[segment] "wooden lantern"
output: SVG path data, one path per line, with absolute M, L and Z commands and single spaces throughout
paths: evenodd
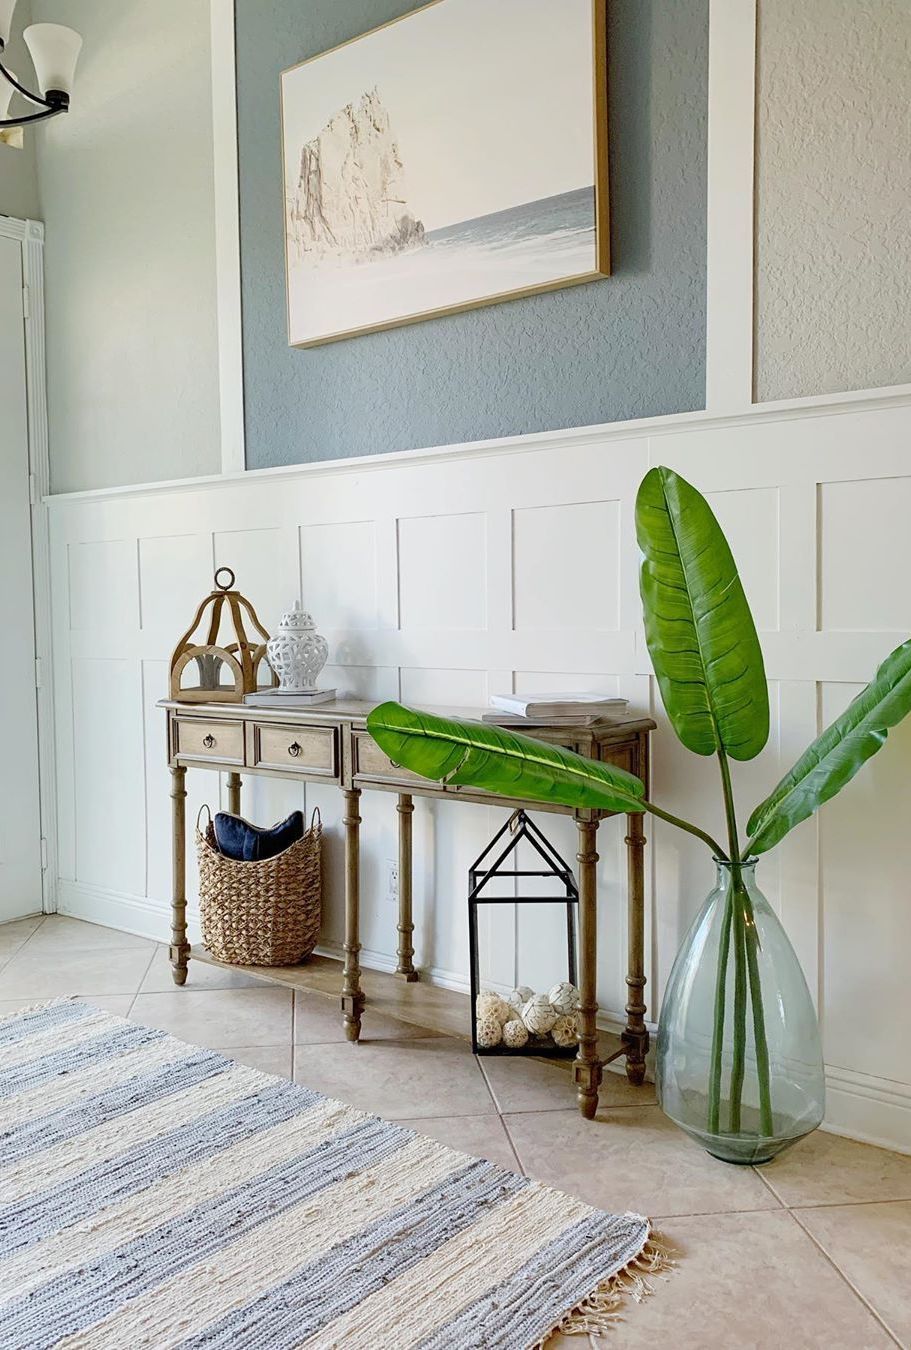
M 238 703 L 257 690 L 260 666 L 264 662 L 269 635 L 262 626 L 251 603 L 235 588 L 235 574 L 230 568 L 224 567 L 215 571 L 213 591 L 200 603 L 190 627 L 177 644 L 170 661 L 170 697 L 176 701 L 192 703 L 228 702 Z M 258 637 L 253 641 L 247 638 L 243 617 L 244 611 Z M 269 686 L 277 686 L 278 680 L 270 670 Z M 228 641 L 220 641 L 223 623 L 227 630 Z M 226 573 L 229 580 L 223 584 L 218 578 Z

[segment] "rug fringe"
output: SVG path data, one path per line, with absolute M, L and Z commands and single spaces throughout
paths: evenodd
M 74 995 L 65 995 L 24 1005 L 14 1011 L 0 1015 L 0 1022 L 11 1021 L 30 1013 L 48 1010 L 56 1006 L 79 1001 L 78 997 Z
M 550 1338 L 558 1333 L 567 1336 L 592 1334 L 601 1335 L 608 1333 L 623 1316 L 623 1308 L 629 1299 L 639 1304 L 654 1291 L 649 1276 L 662 1277 L 675 1266 L 670 1249 L 659 1234 L 650 1231 L 648 1238 L 639 1254 L 624 1267 L 599 1284 L 587 1297 L 580 1301 L 533 1346 L 530 1350 L 543 1350 Z

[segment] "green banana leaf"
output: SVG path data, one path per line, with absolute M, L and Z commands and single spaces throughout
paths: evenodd
M 804 753 L 767 799 L 754 811 L 748 823 L 749 852 L 756 854 L 768 851 L 792 829 L 840 791 L 885 743 L 889 729 L 897 725 L 911 710 L 911 641 L 907 641 L 892 652 L 879 667 L 873 680 Z
M 446 718 L 387 702 L 370 711 L 367 721 L 369 733 L 393 762 L 429 779 L 480 788 L 506 796 L 574 807 L 629 813 L 643 812 L 644 785 L 640 779 L 621 768 L 596 762 L 564 749 L 490 724 Z
M 665 466 L 651 469 L 640 485 L 636 505 L 637 538 L 644 556 L 640 574 L 646 638 L 666 711 L 682 744 L 696 753 L 706 756 L 722 750 L 735 760 L 751 760 L 765 747 L 769 730 L 769 707 L 763 660 L 755 626 L 729 545 L 708 503 L 692 485 Z

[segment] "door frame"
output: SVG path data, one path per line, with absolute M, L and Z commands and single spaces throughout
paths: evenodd
M 47 500 L 50 490 L 46 378 L 44 290 L 44 227 L 41 222 L 0 215 L 0 236 L 18 241 L 22 252 L 23 304 L 25 343 L 30 512 L 36 669 L 35 677 L 39 757 L 38 769 L 41 837 L 42 899 L 44 913 L 57 912 L 56 756 L 54 726 L 49 528 Z

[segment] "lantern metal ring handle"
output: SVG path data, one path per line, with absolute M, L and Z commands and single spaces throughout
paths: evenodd
M 214 573 L 214 583 L 216 588 L 224 591 L 228 591 L 234 588 L 235 582 L 235 573 L 230 567 L 221 567 Z M 221 583 L 218 578 L 223 573 L 227 573 L 230 579 L 228 583 Z

